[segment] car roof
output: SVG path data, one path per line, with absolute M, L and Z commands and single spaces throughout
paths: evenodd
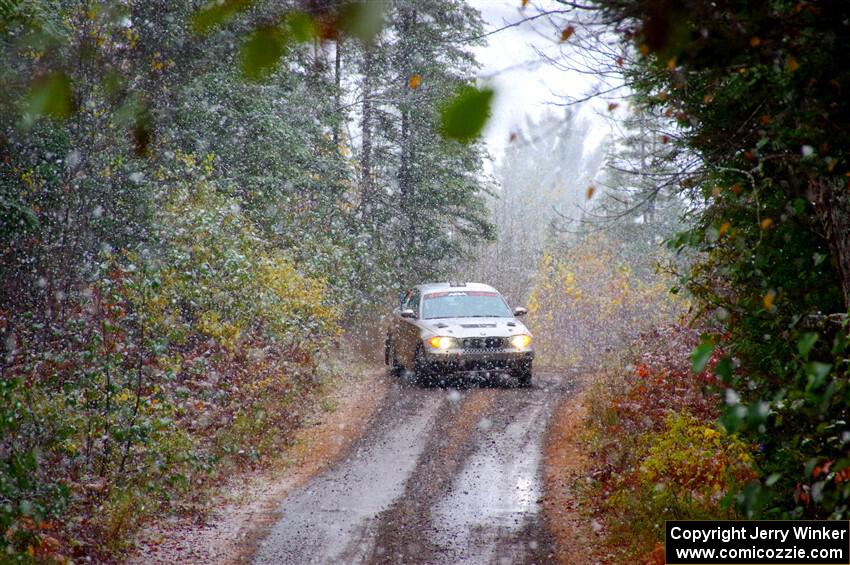
M 485 284 L 470 282 L 437 282 L 435 283 L 428 283 L 417 285 L 414 287 L 418 289 L 424 294 L 436 291 L 456 290 L 459 291 L 468 290 L 485 291 L 498 292 L 494 287 Z

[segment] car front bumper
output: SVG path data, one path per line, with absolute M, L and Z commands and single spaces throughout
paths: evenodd
M 451 349 L 443 351 L 438 350 L 426 351 L 424 356 L 428 369 L 437 373 L 472 372 L 477 373 L 507 371 L 517 371 L 528 367 L 534 358 L 534 351 L 530 347 L 525 349 L 513 350 L 502 349 L 498 350 L 467 350 Z

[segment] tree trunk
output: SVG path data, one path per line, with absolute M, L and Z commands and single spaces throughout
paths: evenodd
M 362 90 L 361 137 L 361 204 L 363 216 L 367 216 L 372 206 L 373 194 L 372 163 L 372 116 L 373 112 L 371 100 L 372 92 L 373 54 L 372 47 L 367 45 L 364 50 Z
M 338 109 L 341 105 L 341 59 L 342 45 L 343 41 L 340 36 L 335 45 L 334 83 L 336 88 L 335 97 L 335 104 Z M 339 148 L 339 146 L 341 135 L 341 121 L 337 121 L 333 128 L 333 143 L 335 148 Z
M 824 228 L 829 246 L 838 268 L 845 305 L 845 309 L 850 310 L 850 189 L 843 178 L 836 178 L 828 179 L 823 177 L 812 180 L 809 184 L 817 214 Z
M 400 73 L 404 80 L 401 108 L 401 124 L 399 144 L 399 167 L 397 180 L 399 189 L 399 208 L 401 213 L 400 224 L 402 233 L 399 239 L 400 246 L 398 254 L 403 261 L 404 267 L 399 274 L 402 279 L 405 273 L 409 276 L 413 274 L 406 260 L 413 254 L 415 222 L 415 208 L 412 203 L 415 188 L 412 176 L 413 140 L 411 117 L 412 102 L 411 98 L 413 93 L 407 82 L 412 73 L 412 53 L 413 45 L 409 40 L 410 32 L 415 24 L 416 10 L 407 10 L 401 15 L 400 30 L 403 39 L 400 44 Z

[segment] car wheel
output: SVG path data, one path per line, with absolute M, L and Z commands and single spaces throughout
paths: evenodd
M 524 363 L 513 372 L 513 376 L 517 379 L 519 387 L 527 388 L 531 386 L 533 373 L 532 366 L 532 362 L 530 361 Z
M 433 369 L 429 367 L 424 355 L 422 348 L 418 347 L 415 354 L 414 367 L 415 380 L 420 384 L 427 386 L 432 386 L 434 379 L 434 374 Z
M 389 371 L 392 376 L 397 377 L 401 376 L 403 368 L 401 366 L 398 361 L 395 348 L 391 340 L 388 343 L 386 355 L 386 362 L 389 367 Z

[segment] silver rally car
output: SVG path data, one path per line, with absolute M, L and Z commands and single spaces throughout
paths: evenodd
M 493 373 L 507 373 L 516 378 L 521 386 L 531 386 L 534 351 L 530 331 L 516 318 L 527 314 L 526 309 L 519 307 L 511 310 L 503 296 L 491 286 L 478 283 L 429 283 L 415 286 L 402 295 L 399 306 L 394 310 L 385 344 L 385 361 L 395 375 L 405 370 L 413 371 L 418 381 L 426 384 L 444 380 L 451 375 L 486 377 Z

